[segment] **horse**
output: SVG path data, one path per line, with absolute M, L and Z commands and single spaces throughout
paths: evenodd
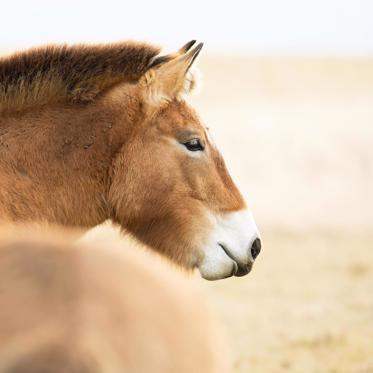
M 197 84 L 193 65 L 204 44 L 192 40 L 174 53 L 162 54 L 157 46 L 132 41 L 97 45 L 55 45 L 30 49 L 0 58 L 0 220 L 18 223 L 35 223 L 63 226 L 69 228 L 89 229 L 109 220 L 141 242 L 187 270 L 198 268 L 203 278 L 213 280 L 248 274 L 261 249 L 260 236 L 251 212 L 228 172 L 224 160 L 211 138 L 209 131 L 193 108 L 187 102 L 187 97 Z
M 2 236 L 0 247 L 1 298 L 0 317 L 0 373 L 48 373 L 98 373 L 107 372 L 148 373 L 190 373 L 222 373 L 230 371 L 230 359 L 220 327 L 211 309 L 186 276 L 152 257 L 150 252 L 113 247 L 111 243 L 105 247 L 74 245 L 67 243 L 61 238 L 47 238 L 27 232 L 17 232 L 18 238 Z

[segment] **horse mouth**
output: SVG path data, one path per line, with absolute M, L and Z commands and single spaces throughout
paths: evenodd
M 231 274 L 226 277 L 233 277 L 233 276 L 237 277 L 241 277 L 247 275 L 252 269 L 253 264 L 251 262 L 247 264 L 242 264 L 238 262 L 237 261 L 223 244 L 220 243 L 218 244 L 225 253 L 234 263 L 233 269 Z

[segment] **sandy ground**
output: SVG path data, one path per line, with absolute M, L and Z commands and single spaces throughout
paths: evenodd
M 246 278 L 234 279 L 213 283 L 202 283 L 221 318 L 226 328 L 234 356 L 234 372 L 240 373 L 249 372 L 340 373 L 344 372 L 367 373 L 373 371 L 373 234 L 359 234 L 352 236 L 348 234 L 320 232 L 297 233 L 265 232 L 265 248 L 252 273 Z

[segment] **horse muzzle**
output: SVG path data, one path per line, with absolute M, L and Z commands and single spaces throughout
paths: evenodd
M 246 210 L 247 209 L 212 217 L 212 230 L 207 244 L 205 248 L 203 257 L 198 267 L 202 277 L 208 280 L 216 280 L 234 276 L 240 277 L 248 274 L 251 270 L 255 260 L 260 253 L 262 244 L 258 230 L 251 213 Z

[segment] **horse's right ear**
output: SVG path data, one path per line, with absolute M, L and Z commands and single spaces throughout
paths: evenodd
M 158 105 L 163 101 L 169 101 L 185 93 L 188 93 L 195 85 L 194 76 L 190 71 L 190 69 L 201 50 L 203 46 L 203 42 L 192 48 L 196 41 L 192 40 L 179 49 L 176 53 L 164 56 L 158 57 L 154 60 L 149 69 L 141 79 L 140 84 L 143 86 L 145 98 L 148 102 L 154 105 Z

